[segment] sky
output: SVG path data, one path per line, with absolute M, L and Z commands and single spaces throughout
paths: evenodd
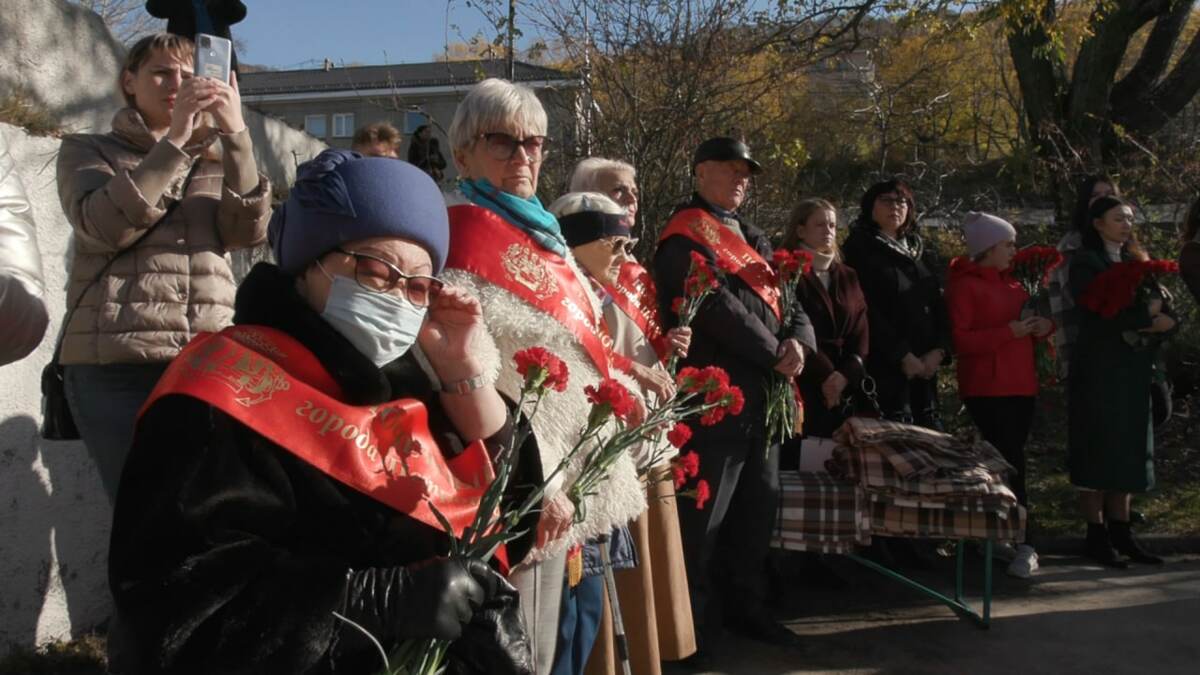
M 232 27 L 234 37 L 245 41 L 246 47 L 237 54 L 242 62 L 280 69 L 317 68 L 326 57 L 338 64 L 355 62 L 370 64 L 426 62 L 443 51 L 446 42 L 463 42 L 481 30 L 489 41 L 496 33 L 478 9 L 463 0 L 244 0 L 248 10 L 246 19 Z

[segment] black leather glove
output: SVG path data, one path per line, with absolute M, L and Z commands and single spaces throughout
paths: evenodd
M 519 596 L 515 588 L 503 577 L 479 561 L 471 561 L 471 574 L 483 588 L 488 599 L 464 628 L 462 636 L 451 645 L 448 654 L 446 675 L 533 675 L 532 648 L 519 606 Z
M 443 558 L 436 558 L 404 567 L 374 568 L 349 572 L 345 616 L 363 627 L 383 643 L 411 638 L 432 638 L 455 640 L 462 634 L 463 628 L 486 599 L 485 590 L 475 578 L 477 566 L 488 567 L 478 560 L 462 561 Z

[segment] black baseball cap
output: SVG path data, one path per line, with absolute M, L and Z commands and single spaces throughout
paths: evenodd
M 749 164 L 752 175 L 761 172 L 762 166 L 751 156 L 749 147 L 741 141 L 728 137 L 715 137 L 704 141 L 697 148 L 693 156 L 692 167 L 693 175 L 697 164 L 706 161 L 717 161 L 744 160 Z

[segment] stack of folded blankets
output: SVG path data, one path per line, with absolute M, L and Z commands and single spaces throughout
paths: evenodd
M 777 545 L 788 549 L 843 553 L 869 542 L 872 535 L 959 539 L 963 537 L 1023 542 L 1026 514 L 1003 479 L 1012 469 L 993 446 L 981 440 L 969 440 L 914 426 L 882 420 L 852 417 L 833 436 L 838 445 L 826 466 L 828 473 L 785 473 L 782 477 L 782 492 Z

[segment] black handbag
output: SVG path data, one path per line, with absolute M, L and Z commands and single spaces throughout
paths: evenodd
M 64 368 L 60 361 L 63 339 L 72 317 L 89 290 L 105 275 L 115 261 L 134 247 L 167 219 L 172 212 L 181 203 L 182 198 L 168 205 L 162 216 L 131 244 L 115 253 L 84 288 L 64 318 L 58 337 L 52 359 L 43 369 L 41 377 L 42 405 L 42 418 L 41 437 L 46 440 L 64 441 L 77 440 L 81 438 L 65 393 Z M 196 161 L 184 182 L 184 193 L 194 171 L 200 162 Z

